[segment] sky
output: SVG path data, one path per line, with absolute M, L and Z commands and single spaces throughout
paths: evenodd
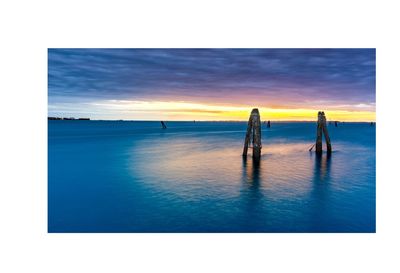
M 316 120 L 318 111 L 324 110 L 328 120 L 353 121 L 375 121 L 375 49 L 48 49 L 48 115 L 63 117 L 88 117 L 93 119 L 156 120 L 247 120 L 253 107 L 260 110 L 262 120 Z

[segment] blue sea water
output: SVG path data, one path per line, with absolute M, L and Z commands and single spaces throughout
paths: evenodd
M 250 150 L 246 161 L 241 157 L 247 122 L 167 122 L 168 129 L 162 130 L 160 122 L 128 121 L 48 121 L 48 232 L 375 232 L 375 127 L 365 123 L 340 123 L 338 127 L 328 124 L 333 150 L 331 157 L 324 153 L 320 158 L 308 150 L 315 141 L 317 124 L 310 122 L 272 123 L 269 129 L 263 123 L 262 136 L 262 157 L 259 165 L 253 163 Z

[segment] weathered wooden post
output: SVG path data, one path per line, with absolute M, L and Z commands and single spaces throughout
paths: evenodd
M 327 147 L 327 152 L 330 154 L 332 150 L 330 139 L 327 128 L 326 123 L 326 119 L 325 115 L 323 111 L 319 111 L 318 114 L 317 133 L 316 143 L 315 145 L 317 154 L 322 154 L 322 134 L 324 134 Z
M 164 122 L 162 121 L 161 120 L 162 129 L 167 129 L 167 128 Z
M 323 111 L 322 113 L 322 120 L 323 124 L 322 124 L 323 126 L 322 127 L 326 143 L 327 147 L 327 151 L 329 155 L 332 151 L 331 143 L 328 131 L 326 124 L 326 117 Z
M 251 140 L 253 144 L 253 159 L 258 160 L 260 159 L 262 146 L 261 143 L 261 124 L 259 112 L 257 108 L 254 108 L 251 113 L 248 123 L 247 129 L 244 146 L 243 153 L 243 157 L 247 156 L 248 147 L 250 142 Z
M 320 110 L 318 113 L 317 130 L 317 134 L 316 143 L 315 148 L 316 146 L 316 152 L 317 154 L 321 154 L 322 152 L 322 121 L 321 123 L 322 117 L 321 119 L 322 114 Z
M 251 114 L 248 122 L 248 123 L 246 135 L 245 140 L 243 152 L 243 155 L 244 157 L 247 156 L 249 141 L 250 143 L 250 137 L 252 129 L 252 116 Z

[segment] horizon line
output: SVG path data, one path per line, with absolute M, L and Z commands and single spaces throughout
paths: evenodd
M 192 120 L 171 120 L 165 119 L 155 120 L 125 119 L 95 119 L 87 118 L 90 120 L 84 120 L 77 118 L 75 118 L 71 120 L 74 121 L 124 121 L 131 122 L 129 121 L 142 122 L 162 122 L 160 121 L 169 122 L 193 122 L 191 123 L 200 122 L 248 122 L 248 120 Z M 366 120 L 362 121 L 356 120 L 347 120 L 343 121 L 339 120 L 327 120 L 327 122 L 353 123 L 370 123 L 372 122 L 376 123 L 376 120 Z M 261 121 L 261 123 L 269 121 L 272 122 L 317 122 L 318 120 L 319 119 L 311 120 L 275 120 L 269 119 L 271 120 L 265 120 Z M 62 117 L 60 120 L 64 120 Z

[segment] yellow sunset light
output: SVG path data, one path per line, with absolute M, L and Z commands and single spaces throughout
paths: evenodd
M 268 107 L 257 107 L 257 105 L 223 105 L 199 103 L 195 103 L 180 101 L 137 101 L 115 100 L 92 103 L 91 106 L 114 111 L 130 119 L 155 120 L 163 119 L 164 120 L 221 120 L 230 121 L 239 120 L 243 121 L 248 119 L 250 113 L 253 108 L 258 108 L 262 119 L 265 120 L 288 121 L 312 121 L 316 120 L 318 111 L 325 111 L 328 120 L 347 121 L 375 121 L 377 114 L 373 111 L 368 111 L 364 110 L 358 111 L 351 110 L 335 109 L 331 106 L 327 110 L 322 107 L 317 109 L 308 109 L 302 108 L 292 109 L 288 109 Z

